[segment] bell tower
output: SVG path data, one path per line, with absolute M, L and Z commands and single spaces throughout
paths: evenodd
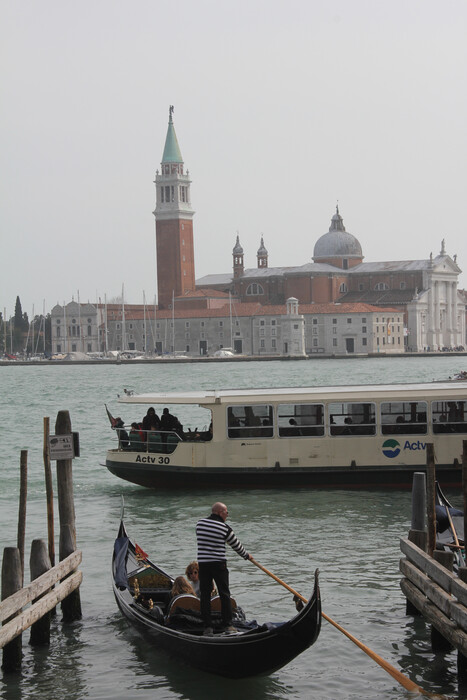
M 173 116 L 174 107 L 170 105 L 168 129 L 161 164 L 161 172 L 157 171 L 155 180 L 156 190 L 156 207 L 154 213 L 156 224 L 156 241 L 158 304 L 159 308 L 169 308 L 172 302 L 172 297 L 183 296 L 186 292 L 195 290 L 193 230 L 193 220 L 194 212 L 191 207 L 190 184 L 189 172 L 184 173 L 184 165 L 173 123 Z

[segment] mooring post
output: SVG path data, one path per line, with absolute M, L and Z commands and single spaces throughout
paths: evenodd
M 414 473 L 412 491 L 412 505 L 411 528 L 408 535 L 408 540 L 426 552 L 427 542 L 426 519 L 426 475 L 423 471 Z M 417 607 L 407 598 L 406 601 L 406 615 L 419 616 L 421 614 Z
M 19 549 L 15 547 L 5 547 L 3 555 L 1 581 L 1 595 L 2 601 L 15 593 L 22 588 L 22 568 Z M 18 635 L 17 637 L 3 647 L 2 669 L 6 672 L 14 672 L 20 670 L 22 658 L 22 635 Z M 13 618 L 13 616 L 4 621 L 4 624 Z
M 32 541 L 30 557 L 30 571 L 31 581 L 36 579 L 51 568 L 51 564 L 45 541 L 41 539 L 36 539 Z M 50 628 L 51 612 L 49 611 L 43 615 L 43 617 L 31 626 L 30 644 L 34 646 L 47 645 L 50 643 Z M 36 598 L 33 603 L 37 600 Z
M 435 501 L 435 482 L 436 478 L 435 471 L 435 467 L 434 448 L 433 443 L 426 443 L 427 463 L 427 487 L 426 491 L 427 495 L 427 511 L 428 539 L 427 552 L 429 556 L 433 556 L 433 552 L 436 547 L 436 524 Z
M 54 526 L 53 495 L 53 490 L 49 443 L 50 422 L 49 417 L 44 417 L 43 459 L 45 474 L 45 479 L 47 506 L 48 549 L 51 566 L 53 567 L 55 563 Z
M 60 562 L 76 550 L 75 513 L 73 495 L 72 464 L 72 459 L 57 460 L 57 487 L 60 525 L 59 550 Z M 61 604 L 63 619 L 68 622 L 82 618 L 79 589 L 75 589 Z M 55 435 L 72 435 L 70 413 L 65 410 L 58 412 L 55 427 Z
M 24 584 L 24 567 L 25 545 L 26 512 L 27 496 L 27 470 L 28 454 L 27 450 L 21 450 L 20 459 L 20 489 L 19 512 L 18 523 L 17 544 L 20 554 L 20 558 L 22 570 L 22 575 L 21 586 Z

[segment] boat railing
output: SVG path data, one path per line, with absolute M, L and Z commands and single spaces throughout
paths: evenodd
M 165 454 L 174 452 L 180 442 L 190 442 L 207 441 L 212 438 L 212 434 L 208 431 L 188 430 L 185 432 L 181 430 L 154 430 L 148 431 L 140 429 L 138 430 L 133 430 L 128 433 L 124 429 L 117 430 L 118 436 L 118 449 L 122 451 L 127 451 L 157 453 Z

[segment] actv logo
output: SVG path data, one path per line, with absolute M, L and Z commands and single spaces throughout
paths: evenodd
M 383 453 L 386 457 L 390 458 L 394 458 L 398 456 L 402 450 L 418 451 L 422 451 L 426 449 L 426 442 L 417 441 L 411 442 L 408 440 L 406 440 L 402 448 L 398 441 L 393 439 L 388 439 L 383 443 L 382 448 Z

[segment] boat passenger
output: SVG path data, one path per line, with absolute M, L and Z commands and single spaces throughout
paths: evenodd
M 172 598 L 181 595 L 187 594 L 192 595 L 196 595 L 195 591 L 191 584 L 182 576 L 178 576 L 175 580 L 171 590 L 171 594 Z
M 193 560 L 187 567 L 185 573 L 196 595 L 200 598 L 199 568 L 198 562 Z
M 154 430 L 160 430 L 161 422 L 155 411 L 154 407 L 150 407 L 148 410 L 146 415 L 143 419 L 142 423 L 143 435 L 144 435 L 143 439 L 146 440 L 147 433 Z
M 229 584 L 229 574 L 226 561 L 225 544 L 229 544 L 240 556 L 247 560 L 253 559 L 236 537 L 231 527 L 225 523 L 228 516 L 228 509 L 224 503 L 218 502 L 213 504 L 210 517 L 199 519 L 196 528 L 201 598 L 201 615 L 205 626 L 204 635 L 213 635 L 211 612 L 211 592 L 214 580 L 217 586 L 221 602 L 221 616 L 225 633 L 233 633 L 237 631 L 232 625 L 232 611 Z
M 135 422 L 134 421 L 131 425 L 130 435 L 138 434 L 140 437 L 143 442 L 145 439 L 145 435 L 141 428 L 139 424 Z
M 119 442 L 119 447 L 126 449 L 129 445 L 129 437 L 127 432 L 124 428 L 124 423 L 120 416 L 115 419 L 115 428 L 118 436 Z
M 163 413 L 160 422 L 160 429 L 166 434 L 165 438 L 167 438 L 167 433 L 175 433 L 179 436 L 181 440 L 185 440 L 185 436 L 183 432 L 183 427 L 177 417 L 171 414 L 167 407 L 163 409 Z M 164 434 L 162 437 L 164 441 Z
M 187 567 L 185 572 L 188 579 L 197 596 L 200 597 L 199 567 L 198 562 L 193 560 Z M 217 591 L 214 586 L 211 592 L 211 596 L 217 595 Z

